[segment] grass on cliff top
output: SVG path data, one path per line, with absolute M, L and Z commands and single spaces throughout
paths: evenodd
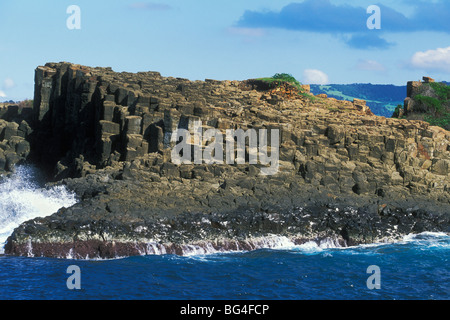
M 269 78 L 261 78 L 257 79 L 271 84 L 274 83 L 281 83 L 286 82 L 290 84 L 299 90 L 302 91 L 301 83 L 297 80 L 291 75 L 286 73 L 276 73 L 275 75 Z
M 432 82 L 434 83 L 430 83 L 430 85 L 440 100 L 446 101 L 450 99 L 450 86 L 448 86 L 444 83 Z
M 433 82 L 428 84 L 433 90 L 437 98 L 426 95 L 418 94 L 413 97 L 414 100 L 420 102 L 428 108 L 428 112 L 423 116 L 423 120 L 429 123 L 434 126 L 438 126 L 448 130 L 450 130 L 450 86 L 448 86 L 444 83 Z M 400 110 L 404 107 L 400 105 L 396 109 L 393 116 L 398 117 Z
M 283 83 L 287 83 L 291 84 L 294 88 L 296 88 L 301 96 L 306 97 L 312 100 L 315 98 L 314 96 L 307 94 L 303 88 L 302 87 L 302 83 L 300 82 L 296 79 L 291 74 L 285 73 L 276 73 L 274 76 L 270 77 L 257 78 L 256 80 L 259 80 L 265 82 L 269 84 L 276 84 L 274 85 L 279 86 Z
M 420 102 L 430 108 L 431 106 L 431 110 L 435 112 L 433 113 L 440 113 L 444 110 L 443 109 L 442 101 L 436 98 L 428 96 L 424 96 L 419 94 L 414 97 L 415 100 Z
M 263 81 L 270 84 L 274 84 L 278 85 L 282 83 L 288 83 L 290 84 L 300 91 L 303 91 L 303 88 L 300 86 L 303 85 L 290 74 L 284 73 L 277 73 L 273 76 L 271 77 L 259 78 L 255 80 L 258 80 Z
M 443 128 L 447 130 L 450 130 L 450 113 L 446 112 L 443 116 L 439 117 L 435 117 L 431 116 L 428 115 L 424 117 L 424 120 L 434 126 L 438 126 Z
M 435 126 L 439 126 L 448 130 L 450 129 L 450 87 L 443 83 L 434 82 L 429 84 L 438 98 L 431 97 L 418 95 L 413 98 L 419 101 L 428 106 L 432 109 L 430 114 L 425 115 L 424 120 Z

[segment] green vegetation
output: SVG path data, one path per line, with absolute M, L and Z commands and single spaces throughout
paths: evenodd
M 433 82 L 435 83 L 430 83 L 430 85 L 440 100 L 444 100 L 445 101 L 449 99 L 450 99 L 450 86 L 447 85 L 443 83 Z
M 384 105 L 384 109 L 388 111 L 389 112 L 393 113 L 396 109 L 398 107 L 398 103 L 397 105 L 393 104 L 386 104 L 388 105 Z
M 403 106 L 399 104 L 400 105 L 396 105 L 398 106 L 396 107 L 392 116 L 394 118 L 398 118 L 400 117 L 400 113 L 402 112 L 404 107 Z
M 291 75 L 286 73 L 276 73 L 272 78 L 276 80 L 278 80 L 290 83 L 292 85 L 297 88 L 297 89 L 302 90 L 301 83 L 297 80 Z
M 325 86 L 315 85 L 314 86 L 317 91 L 321 90 L 325 92 L 322 93 L 328 93 L 332 94 L 333 91 L 340 94 L 342 97 L 346 97 L 363 99 L 369 101 L 389 102 L 393 103 L 403 101 L 405 97 L 406 91 L 406 86 L 385 85 L 366 83 L 368 84 L 356 83 L 354 84 L 330 84 Z
M 418 94 L 419 95 L 414 96 L 414 100 L 419 102 L 426 106 L 429 110 L 424 116 L 424 120 L 435 126 L 439 126 L 444 128 L 448 130 L 450 129 L 450 86 L 443 83 L 430 83 L 429 85 L 433 90 L 437 98 Z
M 424 120 L 434 126 L 438 126 L 444 128 L 448 130 L 450 129 L 450 113 L 448 112 L 446 112 L 443 116 L 439 117 L 435 117 L 431 116 L 428 115 L 424 117 Z
M 335 98 L 339 100 L 342 100 L 353 101 L 354 98 L 359 98 L 356 96 L 350 96 L 343 93 L 335 88 L 331 85 L 322 85 L 318 86 L 316 85 L 311 86 L 313 87 L 317 86 L 319 91 L 321 91 L 317 93 L 322 93 L 327 94 L 327 96 Z M 360 99 L 367 99 L 364 97 L 360 96 Z
M 283 84 L 284 83 L 288 83 L 298 90 L 299 95 L 300 95 L 309 99 L 313 101 L 317 98 L 310 94 L 306 93 L 304 89 L 302 88 L 302 84 L 290 74 L 284 73 L 277 73 L 273 76 L 268 78 L 261 78 L 255 79 L 277 87 Z
M 296 88 L 300 91 L 303 91 L 302 87 L 300 86 L 303 85 L 290 74 L 284 73 L 276 73 L 275 75 L 269 78 L 259 78 L 255 80 L 260 80 L 270 84 L 274 84 L 274 85 L 278 86 L 281 84 L 286 82 L 290 84 Z
M 314 94 L 326 93 L 330 98 L 335 98 L 339 100 L 344 100 L 351 101 L 356 98 L 366 100 L 367 104 L 375 115 L 387 117 L 391 117 L 398 104 L 403 103 L 406 93 L 406 86 L 383 85 L 373 84 L 365 84 L 357 83 L 355 84 L 340 84 L 318 85 L 311 85 L 311 92 Z
M 432 90 L 431 95 L 426 86 L 422 92 L 428 92 L 427 95 L 421 94 L 416 94 L 412 99 L 417 103 L 422 104 L 426 108 L 413 108 L 416 110 L 409 111 L 410 114 L 404 114 L 404 107 L 400 104 L 396 107 L 392 117 L 406 119 L 419 119 L 427 122 L 434 126 L 439 126 L 450 131 L 450 87 L 444 83 L 440 83 L 432 82 L 423 86 L 429 85 Z
M 419 94 L 415 96 L 414 95 L 414 100 L 420 102 L 429 107 L 432 107 L 435 113 L 439 113 L 442 112 L 442 103 L 439 99 L 428 96 L 424 96 Z

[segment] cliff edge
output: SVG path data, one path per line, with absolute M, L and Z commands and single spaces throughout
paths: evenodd
M 406 234 L 427 231 L 449 232 L 450 152 L 450 132 L 420 120 L 392 119 L 374 116 L 363 100 L 343 101 L 310 94 L 307 86 L 296 88 L 284 83 L 267 86 L 262 80 L 232 81 L 197 81 L 161 76 L 158 72 L 118 73 L 108 68 L 94 68 L 67 63 L 49 63 L 36 69 L 32 130 L 26 139 L 30 144 L 29 159 L 47 170 L 55 183 L 62 184 L 77 192 L 81 201 L 70 208 L 64 208 L 51 216 L 26 222 L 14 231 L 5 247 L 7 254 L 62 257 L 114 257 L 140 254 L 167 253 L 183 254 L 192 247 L 206 251 L 250 249 L 266 244 L 270 235 L 286 237 L 297 243 L 330 239 L 341 246 L 394 240 Z M 172 158 L 176 141 L 170 138 L 180 129 L 190 130 L 194 128 L 204 135 L 210 128 L 225 135 L 227 130 L 278 130 L 279 167 L 275 174 L 261 175 L 265 163 L 249 163 L 250 150 L 246 147 L 244 164 L 205 163 L 200 161 L 178 164 Z M 189 142 L 193 149 L 204 152 L 213 141 Z
M 405 99 L 403 106 L 398 106 L 393 116 L 395 118 L 400 118 L 412 120 L 424 120 L 432 125 L 439 126 L 447 130 L 450 130 L 450 86 L 444 83 L 435 82 L 435 80 L 429 77 L 423 77 L 423 81 L 410 81 L 407 85 L 407 96 Z

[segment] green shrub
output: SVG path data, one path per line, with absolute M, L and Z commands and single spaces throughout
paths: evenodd
M 434 82 L 432 83 L 430 83 L 430 85 L 440 100 L 444 100 L 445 101 L 449 99 L 450 99 L 450 86 L 445 85 L 447 84 Z
M 262 78 L 256 79 L 272 84 L 280 85 L 280 84 L 285 82 L 289 83 L 299 90 L 299 91 L 303 91 L 301 85 L 302 84 L 291 75 L 286 73 L 276 73 L 275 75 L 269 78 Z
M 401 110 L 403 110 L 404 107 L 401 105 L 397 105 L 397 107 L 396 107 L 392 116 L 392 118 L 399 118 Z
M 424 120 L 428 122 L 432 125 L 442 127 L 448 130 L 450 127 L 450 111 L 448 107 L 450 100 L 450 87 L 443 83 L 434 82 L 429 84 L 438 98 L 420 95 L 416 95 L 414 99 L 424 104 L 430 108 L 430 112 L 424 116 Z
M 284 73 L 277 73 L 271 78 L 278 80 L 287 82 L 293 85 L 298 88 L 301 87 L 301 83 L 297 80 L 290 74 Z
M 450 113 L 446 112 L 443 116 L 438 117 L 434 117 L 429 115 L 424 116 L 424 120 L 434 126 L 438 126 L 444 128 L 448 130 L 450 127 Z
M 427 96 L 419 95 L 417 95 L 413 98 L 417 101 L 421 102 L 426 105 L 426 106 L 431 107 L 434 109 L 435 113 L 441 113 L 443 110 L 442 102 L 439 99 Z

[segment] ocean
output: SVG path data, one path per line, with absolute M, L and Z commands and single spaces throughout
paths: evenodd
M 407 235 L 398 243 L 364 245 L 345 248 L 334 247 L 332 243 L 318 244 L 311 242 L 296 246 L 280 238 L 277 245 L 248 252 L 238 252 L 199 254 L 194 251 L 189 256 L 156 255 L 125 257 L 109 260 L 83 260 L 24 257 L 0 256 L 0 300 L 446 300 L 450 299 L 450 236 L 446 234 L 425 232 L 417 235 Z M 44 180 L 32 167 L 19 167 L 12 177 L 0 180 L 0 254 L 7 238 L 20 223 L 35 217 L 50 215 L 60 207 L 73 205 L 77 200 L 75 196 L 63 187 L 44 188 L 42 184 Z

